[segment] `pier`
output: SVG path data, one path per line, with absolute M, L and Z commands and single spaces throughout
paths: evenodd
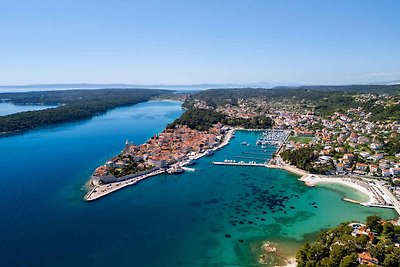
M 265 158 L 252 157 L 242 156 L 235 156 L 235 158 L 249 159 L 254 160 L 260 160 L 264 161 L 267 159 Z
M 240 166 L 245 166 L 262 167 L 266 167 L 266 163 L 247 162 L 242 162 L 244 161 L 239 162 L 233 161 L 226 161 L 222 162 L 211 162 L 215 165 L 223 165 Z

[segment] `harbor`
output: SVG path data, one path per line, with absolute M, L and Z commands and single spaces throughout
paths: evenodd
M 272 145 L 279 146 L 284 142 L 286 141 L 290 134 L 290 131 L 286 130 L 279 130 L 267 129 L 262 133 L 260 137 L 256 142 L 257 145 Z

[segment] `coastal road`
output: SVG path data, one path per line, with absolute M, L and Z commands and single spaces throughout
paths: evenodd
M 399 215 L 400 217 L 400 203 L 392 193 L 385 187 L 377 183 L 375 183 L 381 190 L 387 194 L 393 203 L 395 209 Z M 400 218 L 399 219 L 400 221 Z

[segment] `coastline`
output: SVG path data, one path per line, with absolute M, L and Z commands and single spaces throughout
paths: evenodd
M 378 201 L 374 194 L 366 188 L 358 183 L 357 183 L 356 179 L 352 178 L 344 177 L 327 177 L 319 175 L 315 175 L 291 165 L 274 165 L 268 164 L 267 167 L 271 168 L 275 168 L 285 170 L 296 175 L 300 176 L 298 180 L 304 182 L 306 186 L 313 187 L 321 183 L 335 184 L 339 184 L 356 190 L 361 193 L 367 196 L 369 199 L 368 201 L 363 203 L 352 199 L 347 198 L 341 199 L 344 201 L 350 202 L 355 204 L 359 204 L 367 206 L 373 205 L 373 204 L 378 202 Z
M 304 182 L 306 186 L 313 187 L 323 183 L 330 184 L 338 184 L 355 190 L 368 197 L 368 201 L 363 202 L 345 197 L 342 200 L 350 203 L 357 204 L 369 207 L 373 207 L 395 209 L 398 214 L 400 220 L 400 213 L 398 205 L 393 199 L 390 192 L 386 191 L 384 186 L 377 184 L 374 180 L 346 175 L 347 176 L 336 176 L 318 175 L 312 174 L 304 170 L 298 168 L 294 166 L 285 164 L 279 165 L 267 164 L 267 168 L 275 168 L 285 170 L 301 177 L 297 180 Z
M 165 173 L 165 170 L 161 169 L 154 170 L 155 171 L 142 175 L 129 179 L 118 182 L 101 185 L 96 185 L 92 188 L 90 187 L 92 178 L 85 184 L 89 186 L 88 187 L 89 191 L 85 194 L 84 199 L 86 201 L 93 201 L 116 191 L 125 187 L 130 186 L 136 184 L 142 180 L 157 175 Z M 229 129 L 225 135 L 221 143 L 209 150 L 215 151 L 229 144 L 229 142 L 233 135 L 235 129 Z M 190 161 L 192 159 L 196 160 L 201 158 L 207 155 L 207 152 L 203 152 L 195 155 L 190 159 L 184 161 L 178 162 L 170 166 L 172 168 L 180 167 L 181 168 L 187 165 Z
M 367 206 L 378 202 L 374 194 L 361 184 L 360 182 L 353 178 L 330 177 L 324 177 L 313 175 L 308 175 L 298 180 L 304 181 L 303 182 L 308 186 L 312 186 L 310 187 L 316 186 L 316 185 L 325 183 L 332 184 L 337 184 L 345 186 L 354 189 L 363 194 L 367 196 L 368 196 L 369 200 L 368 201 L 363 203 L 358 201 L 346 198 L 342 199 L 342 200 L 353 203 L 358 204 L 365 205 Z

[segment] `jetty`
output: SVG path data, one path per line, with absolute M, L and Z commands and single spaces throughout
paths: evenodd
M 107 195 L 122 188 L 133 185 L 139 182 L 152 176 L 158 175 L 166 172 L 165 171 L 164 169 L 157 169 L 159 170 L 139 176 L 126 180 L 120 182 L 97 185 L 85 195 L 84 199 L 87 201 L 92 201 Z
M 241 161 L 237 162 L 233 160 L 226 160 L 222 162 L 211 162 L 215 165 L 222 165 L 239 166 L 245 166 L 262 167 L 266 167 L 266 163 L 257 163 L 253 161 L 247 162 Z

